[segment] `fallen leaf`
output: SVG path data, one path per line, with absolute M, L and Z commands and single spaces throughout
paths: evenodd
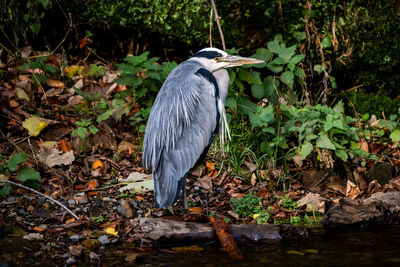
M 306 206 L 305 211 L 308 212 L 312 212 L 316 211 L 322 214 L 326 213 L 325 212 L 327 199 L 322 197 L 318 194 L 312 193 L 308 193 L 307 195 L 302 198 L 298 201 L 297 200 L 297 205 L 299 208 L 305 206 Z
M 41 232 L 46 230 L 38 226 L 36 226 L 33 228 L 34 231 Z
M 211 177 L 207 175 L 204 176 L 196 181 L 194 184 L 195 185 L 200 187 L 206 190 L 212 190 L 213 187 Z
M 215 164 L 212 162 L 207 162 L 206 165 L 207 170 L 209 173 L 215 170 Z
M 125 261 L 128 262 L 132 262 L 136 260 L 136 259 L 139 255 L 139 253 L 128 253 L 125 258 Z
M 365 139 L 361 139 L 360 142 L 360 150 L 362 150 L 366 152 L 369 152 L 369 149 L 367 141 Z
M 231 233 L 227 223 L 223 220 L 219 218 L 214 218 L 210 217 L 210 221 L 219 239 L 223 249 L 232 259 L 236 259 L 238 260 L 243 259 L 243 255 L 239 249 Z
M 119 191 L 122 192 L 126 190 L 130 191 L 131 190 L 138 193 L 143 193 L 154 190 L 154 185 L 152 177 L 152 175 L 149 175 L 137 172 L 132 172 L 128 177 L 127 179 L 119 179 L 118 181 L 121 183 L 127 183 L 127 185 L 120 188 Z
M 9 101 L 9 106 L 12 108 L 18 107 L 20 104 L 15 100 L 13 99 Z
M 252 173 L 251 178 L 251 185 L 254 186 L 255 186 L 255 185 L 257 181 L 257 177 L 255 173 Z
M 297 251 L 293 250 L 288 250 L 286 253 L 290 255 L 294 255 L 303 256 L 306 255 L 302 252 Z
M 117 153 L 120 154 L 124 152 L 126 152 L 130 155 L 134 153 L 135 149 L 139 148 L 138 147 L 138 146 L 131 143 L 127 141 L 123 140 L 123 142 L 122 140 L 118 146 Z
M 85 37 L 80 40 L 80 44 L 79 45 L 81 50 L 87 46 L 88 45 L 92 43 L 92 40 L 88 38 Z
M 202 213 L 203 211 L 204 210 L 200 207 L 193 207 L 189 208 L 189 211 L 193 213 Z
M 67 152 L 63 152 L 56 149 L 52 149 L 48 150 L 42 150 L 37 154 L 39 161 L 40 161 L 46 164 L 47 166 L 52 167 L 60 165 L 70 165 L 75 159 L 74 155 L 72 150 Z
M 100 169 L 103 168 L 103 164 L 101 160 L 96 160 L 92 165 L 92 169 L 94 170 L 100 168 Z
M 58 88 L 63 88 L 65 87 L 64 83 L 59 80 L 58 80 L 47 78 L 46 80 L 46 84 L 51 87 Z
M 18 98 L 18 99 L 25 100 L 28 102 L 29 102 L 29 98 L 25 91 L 21 88 L 20 87 L 16 87 L 15 92 L 16 90 L 16 94 Z
M 358 197 L 362 192 L 360 190 L 357 185 L 356 185 L 350 181 L 347 181 L 346 193 L 346 197 L 351 198 L 349 199 L 354 199 Z
M 71 150 L 71 146 L 69 144 L 66 140 L 62 139 L 61 141 L 60 139 L 60 149 L 65 152 L 67 152 Z
M 118 232 L 119 231 L 116 231 L 114 227 L 107 227 L 103 230 L 108 234 L 114 236 L 119 237 Z
M 38 136 L 39 134 L 47 125 L 45 122 L 41 122 L 36 116 L 31 116 L 31 117 L 25 120 L 22 124 L 23 127 L 27 130 L 28 130 L 28 134 L 32 136 Z
M 68 224 L 75 221 L 75 218 L 71 218 L 69 219 L 68 219 L 64 222 L 67 224 Z
M 67 77 L 72 78 L 76 76 L 81 76 L 83 73 L 84 68 L 83 66 L 73 65 L 71 66 L 69 66 L 65 67 L 64 72 L 65 72 Z
M 88 190 L 92 190 L 98 187 L 98 185 L 99 185 L 97 180 L 92 180 L 87 183 L 87 188 Z
M 194 245 L 192 246 L 188 246 L 176 247 L 172 247 L 170 248 L 175 251 L 188 252 L 186 251 L 193 252 L 199 252 L 204 251 L 204 248 Z

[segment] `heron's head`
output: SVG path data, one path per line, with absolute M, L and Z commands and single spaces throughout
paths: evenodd
M 227 53 L 219 49 L 209 47 L 211 48 L 205 48 L 199 51 L 193 55 L 190 59 L 194 59 L 202 63 L 209 71 L 213 72 L 219 69 L 226 68 L 234 67 L 249 64 L 254 64 L 263 63 L 264 61 L 258 59 L 242 57 L 234 55 L 230 55 Z

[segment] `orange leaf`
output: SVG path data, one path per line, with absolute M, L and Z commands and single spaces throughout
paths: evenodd
M 96 188 L 99 185 L 97 180 L 92 180 L 88 182 L 87 185 L 87 189 L 91 190 Z
M 75 221 L 75 218 L 71 218 L 69 219 L 68 219 L 64 222 L 67 224 L 72 222 Z
M 88 192 L 89 197 L 90 196 L 94 196 L 98 195 L 98 191 L 90 191 L 92 192 Z
M 96 160 L 92 165 L 92 169 L 94 170 L 99 168 L 103 168 L 103 164 L 101 160 Z
M 141 195 L 136 195 L 136 199 L 139 200 L 144 200 L 144 197 Z
M 84 37 L 86 38 L 82 38 L 80 41 L 80 45 L 79 45 L 81 50 L 88 45 L 92 43 L 92 40 L 88 38 Z
M 62 139 L 60 142 L 60 147 L 62 151 L 67 152 L 71 150 L 71 147 L 66 140 Z
M 81 190 L 85 187 L 81 184 L 76 184 L 78 185 L 74 185 L 74 189 L 77 190 Z
M 58 80 L 56 80 L 48 78 L 46 81 L 46 84 L 51 87 L 58 88 L 63 88 L 65 87 L 64 83 Z
M 206 163 L 206 167 L 208 171 L 209 172 L 210 172 L 214 170 L 215 170 L 215 164 L 212 162 L 208 162 Z
M 191 212 L 200 213 L 204 210 L 200 207 L 193 207 L 189 208 L 190 213 Z
M 364 152 L 369 152 L 369 149 L 368 144 L 366 140 L 362 139 L 361 141 L 360 139 L 360 147 L 361 145 L 360 150 L 366 151 Z
M 46 230 L 40 227 L 36 226 L 32 229 L 39 232 L 45 231 L 43 230 Z
M 219 239 L 221 244 L 224 251 L 227 252 L 232 259 L 236 259 L 238 260 L 243 259 L 243 255 L 239 249 L 230 231 L 228 224 L 223 220 L 219 218 L 211 218 L 210 216 L 210 221 Z

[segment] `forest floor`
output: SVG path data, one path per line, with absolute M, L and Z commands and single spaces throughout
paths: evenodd
M 148 253 L 148 249 L 136 247 L 132 250 L 136 240 L 131 219 L 143 217 L 164 218 L 180 221 L 184 214 L 181 198 L 171 209 L 163 210 L 154 207 L 151 175 L 143 169 L 141 162 L 141 144 L 143 136 L 128 120 L 140 109 L 138 105 L 119 121 L 114 119 L 115 114 L 97 124 L 95 129 L 91 128 L 97 115 L 96 110 L 99 100 L 89 101 L 73 89 L 72 84 L 82 92 L 98 95 L 106 101 L 111 102 L 113 93 L 127 89 L 115 83 L 119 72 L 111 65 L 105 66 L 101 74 L 80 74 L 64 80 L 48 78 L 41 84 L 33 74 L 42 74 L 40 69 L 19 70 L 17 65 L 12 63 L 2 67 L 0 74 L 0 178 L 34 187 L 44 194 L 61 202 L 80 218 L 76 219 L 62 207 L 35 193 L 16 186 L 2 186 L 0 202 L 0 239 L 16 237 L 39 241 L 40 246 L 22 254 L 16 251 L 1 255 L 1 259 L 9 263 L 20 263 L 28 257 L 34 262 L 38 258 L 72 264 L 84 253 L 95 262 L 103 253 L 101 248 L 123 243 L 122 251 L 131 250 L 125 254 L 126 263 L 135 261 L 136 257 Z M 330 169 L 319 168 L 319 163 L 288 161 L 269 162 L 268 170 L 259 169 L 255 162 L 250 159 L 241 167 L 240 175 L 232 171 L 228 164 L 221 164 L 222 158 L 228 162 L 230 155 L 216 145 L 212 147 L 206 162 L 191 172 L 186 185 L 191 215 L 184 220 L 203 220 L 205 216 L 218 217 L 230 224 L 267 224 L 318 225 L 329 208 L 345 197 L 351 199 L 364 199 L 378 192 L 399 191 L 400 181 L 397 172 L 400 155 L 396 144 L 380 144 L 364 141 L 361 147 L 378 155 L 390 155 L 379 162 L 367 161 L 365 166 L 361 166 L 359 161 L 336 164 Z M 59 71 L 61 67 L 59 54 L 48 58 L 46 62 Z M 20 152 L 26 152 L 28 158 L 9 160 Z M 79 129 L 85 141 L 72 131 Z M 22 169 L 29 170 L 26 178 Z M 90 68 L 86 63 L 84 70 Z

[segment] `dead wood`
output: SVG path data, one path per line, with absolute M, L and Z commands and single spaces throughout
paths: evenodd
M 141 241 L 142 245 L 161 244 L 171 244 L 175 245 L 179 244 L 208 243 L 219 240 L 214 230 L 208 223 L 199 223 L 176 221 L 163 219 L 147 218 L 138 218 L 131 220 L 135 234 L 135 239 Z M 236 242 L 240 245 L 274 243 L 279 242 L 284 238 L 302 238 L 307 236 L 307 230 L 303 227 L 272 225 L 228 225 Z
M 331 207 L 326 214 L 323 220 L 323 225 L 358 224 L 383 223 L 387 224 L 400 223 L 400 192 L 387 192 L 385 193 L 379 193 L 363 200 L 354 200 L 347 198 L 341 199 L 339 203 Z

